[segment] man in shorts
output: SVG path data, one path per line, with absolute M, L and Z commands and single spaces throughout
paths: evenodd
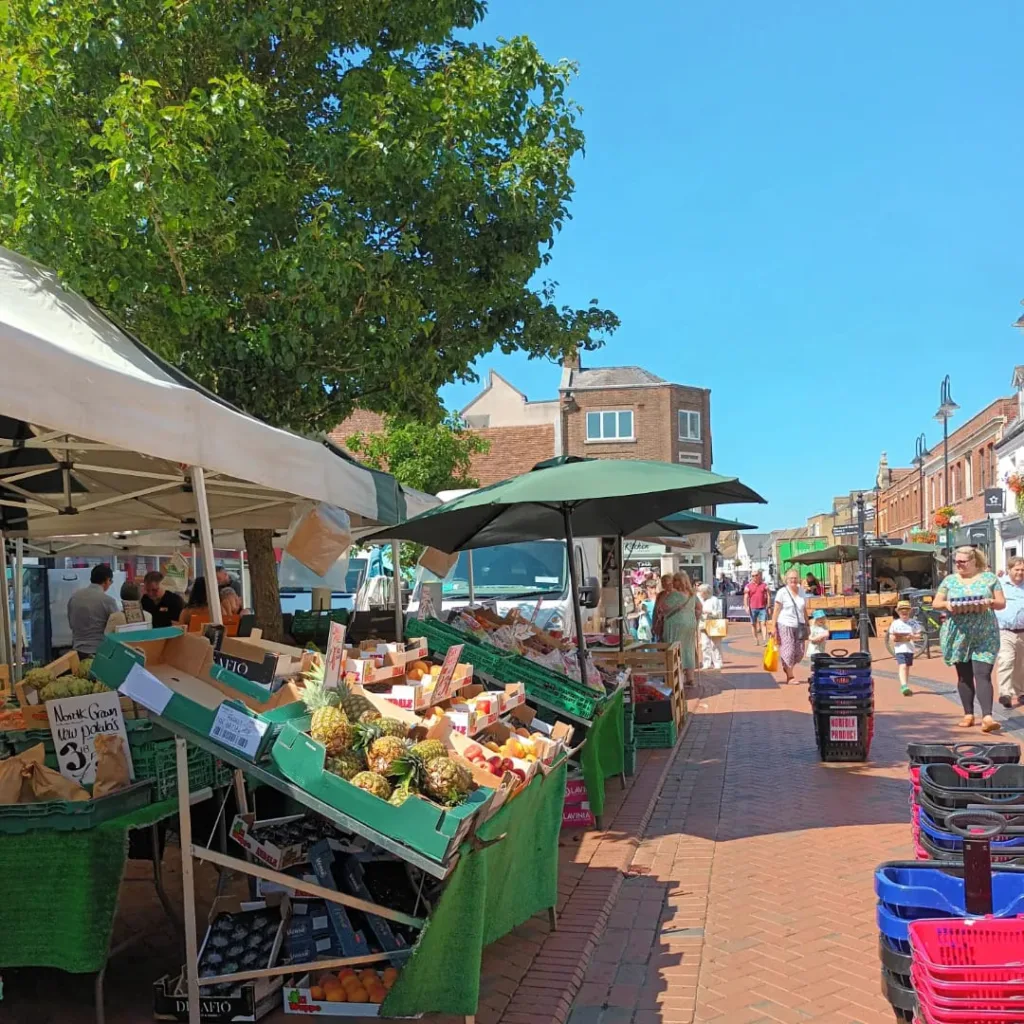
M 743 590 L 744 607 L 749 615 L 754 639 L 759 645 L 765 642 L 767 616 L 770 598 L 770 590 L 764 581 L 760 570 L 754 570 L 749 581 Z

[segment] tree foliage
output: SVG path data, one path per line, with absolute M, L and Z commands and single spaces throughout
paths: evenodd
M 346 440 L 346 446 L 370 466 L 391 472 L 401 484 L 434 494 L 444 490 L 478 487 L 478 482 L 470 474 L 473 454 L 488 452 L 491 442 L 469 431 L 456 415 L 450 414 L 434 424 L 386 417 L 383 432 L 355 434 Z
M 542 272 L 574 191 L 569 165 L 585 143 L 567 90 L 574 66 L 546 61 L 526 37 L 488 46 L 455 40 L 452 32 L 472 26 L 484 13 L 480 0 L 112 0 L 5 0 L 0 27 L 0 242 L 44 262 L 157 351 L 223 397 L 272 423 L 304 430 L 329 430 L 356 406 L 436 418 L 438 388 L 456 380 L 474 380 L 473 360 L 496 348 L 558 359 L 572 348 L 593 349 L 618 320 L 594 301 L 584 309 L 560 307 Z

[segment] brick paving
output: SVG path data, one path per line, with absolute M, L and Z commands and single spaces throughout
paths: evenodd
M 872 874 L 878 861 L 910 856 L 905 749 L 912 739 L 964 739 L 971 735 L 953 728 L 958 716 L 952 674 L 938 658 L 921 665 L 915 697 L 901 697 L 883 650 L 877 651 L 876 728 L 870 763 L 824 766 L 817 759 L 805 685 L 781 686 L 760 669 L 760 655 L 747 640 L 730 644 L 726 670 L 700 704 L 677 754 L 570 1015 L 569 1024 L 687 1024 L 693 1021 L 732 1024 L 822 1022 L 890 1024 L 893 1013 L 880 994 Z

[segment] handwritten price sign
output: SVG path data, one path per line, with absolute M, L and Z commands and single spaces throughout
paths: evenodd
M 109 691 L 102 693 L 49 701 L 46 706 L 60 771 L 63 776 L 83 785 L 91 784 L 95 780 L 97 759 L 94 742 L 97 735 L 119 735 L 123 741 L 123 748 L 129 759 L 129 767 L 132 773 L 127 735 L 117 691 Z
M 434 691 L 432 699 L 434 703 L 438 703 L 450 696 L 455 672 L 464 648 L 461 643 L 450 647 L 443 662 Z

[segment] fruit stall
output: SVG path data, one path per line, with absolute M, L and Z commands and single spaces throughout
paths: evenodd
M 456 655 L 432 664 L 426 643 L 366 643 L 317 657 L 295 650 L 302 673 L 269 685 L 249 681 L 217 664 L 211 640 L 173 627 L 108 637 L 91 664 L 63 681 L 38 675 L 22 694 L 35 702 L 6 713 L 8 722 L 23 725 L 23 715 L 51 705 L 42 695 L 89 688 L 131 705 L 137 721 L 175 750 L 175 789 L 163 788 L 157 801 L 155 780 L 129 782 L 104 799 L 144 789 L 136 805 L 88 830 L 31 832 L 13 838 L 30 846 L 34 863 L 51 865 L 38 885 L 22 876 L 14 904 L 41 934 L 27 943 L 35 954 L 49 940 L 54 955 L 30 961 L 77 970 L 104 969 L 129 830 L 146 828 L 178 809 L 177 796 L 205 781 L 223 793 L 233 770 L 249 784 L 230 829 L 231 853 L 192 837 L 189 813 L 180 814 L 184 885 L 192 886 L 193 858 L 250 877 L 256 903 L 219 898 L 205 925 L 185 923 L 186 957 L 181 972 L 154 980 L 154 1010 L 160 1018 L 187 1020 L 190 988 L 199 1007 L 217 1006 L 218 1019 L 255 1019 L 276 1006 L 295 1014 L 404 1016 L 423 1012 L 476 1013 L 482 948 L 542 909 L 555 913 L 559 841 L 566 782 L 568 730 L 532 723 L 522 688 L 510 683 L 488 691 L 475 681 L 474 665 Z M 50 815 L 50 829 L 75 813 L 73 795 L 58 808 L 42 791 L 22 809 Z M 287 796 L 296 813 L 275 820 L 259 818 L 260 792 Z M 40 912 L 55 892 L 73 908 L 71 933 Z M 27 936 L 13 935 L 5 962 L 15 964 Z M 195 778 L 195 764 L 214 765 L 215 778 Z M 40 773 L 64 778 L 40 762 Z
M 573 645 L 538 630 L 514 614 L 502 620 L 482 608 L 455 612 L 450 622 L 429 618 L 409 623 L 410 633 L 422 633 L 433 656 L 444 657 L 451 649 L 463 647 L 474 664 L 475 673 L 494 687 L 516 682 L 524 686 L 526 702 L 536 711 L 535 722 L 546 722 L 548 728 L 571 731 L 573 745 L 579 746 L 578 769 L 586 793 L 587 815 L 574 815 L 571 824 L 599 824 L 604 808 L 606 779 L 624 775 L 626 738 L 623 708 L 629 675 L 591 655 L 587 680 L 581 680 Z M 568 807 L 577 803 L 567 795 Z

